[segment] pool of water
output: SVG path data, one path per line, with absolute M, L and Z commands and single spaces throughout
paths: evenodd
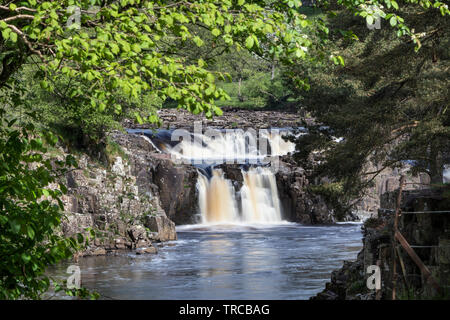
M 98 291 L 104 298 L 123 299 L 259 299 L 306 299 L 323 290 L 326 282 L 330 280 L 331 271 L 341 267 L 343 260 L 354 260 L 361 247 L 361 224 L 343 224 L 327 226 L 307 226 L 291 223 L 272 225 L 193 225 L 177 227 L 178 240 L 162 244 L 157 255 L 136 255 L 132 252 L 96 257 L 88 257 L 80 259 L 82 286 Z M 59 265 L 51 270 L 51 274 L 62 276 L 70 262 Z

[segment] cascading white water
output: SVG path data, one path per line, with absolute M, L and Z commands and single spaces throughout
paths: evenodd
M 210 180 L 202 174 L 200 172 L 197 183 L 197 187 L 199 192 L 199 207 L 203 223 L 234 222 L 238 220 L 237 208 L 234 190 L 230 181 L 225 179 L 221 170 L 213 170 L 213 175 Z
M 282 216 L 275 176 L 269 167 L 255 167 L 246 171 L 242 170 L 243 184 L 240 190 L 235 190 L 230 180 L 225 179 L 222 170 L 212 168 L 212 173 L 210 178 L 199 172 L 197 184 L 199 207 L 203 223 L 274 223 L 281 222 Z M 295 150 L 295 143 L 283 139 L 283 135 L 289 132 L 276 129 L 260 129 L 258 138 L 256 131 L 250 129 L 246 131 L 240 129 L 232 130 L 208 130 L 204 133 L 198 133 L 162 131 L 150 137 L 156 140 L 159 148 L 153 144 L 156 149 L 191 161 L 199 159 L 204 168 L 204 161 L 211 161 L 208 165 L 215 165 L 224 160 L 229 163 L 235 160 L 259 160 L 254 162 L 243 162 L 249 164 L 261 164 L 262 160 L 269 155 L 273 157 L 285 155 Z M 174 145 L 173 141 L 181 141 Z M 178 140 L 182 136 L 182 141 Z
M 257 167 L 259 168 L 252 168 L 247 172 L 242 171 L 244 179 L 244 183 L 240 191 L 242 207 L 242 219 L 246 222 L 272 223 L 281 221 L 281 211 L 278 191 L 274 174 L 267 168 Z
M 236 193 L 230 181 L 224 178 L 222 171 L 217 169 L 213 169 L 213 174 L 210 180 L 201 173 L 199 175 L 197 186 L 199 193 L 199 207 L 203 223 L 272 223 L 281 222 L 281 211 L 279 197 L 274 174 L 267 168 L 257 167 L 259 168 L 251 168 L 248 172 L 242 171 L 243 179 L 243 185 L 240 191 L 240 207 L 238 204 Z M 237 207 L 242 208 L 239 214 Z
M 222 132 L 215 130 L 211 135 L 203 134 L 193 134 L 191 139 L 187 139 L 182 141 L 173 147 L 168 147 L 170 153 L 178 157 L 189 159 L 202 159 L 204 160 L 217 159 L 231 160 L 236 159 L 261 159 L 269 154 L 268 146 L 270 146 L 270 156 L 280 156 L 285 155 L 295 150 L 295 145 L 293 142 L 284 140 L 282 136 L 283 132 L 276 130 L 271 131 L 267 130 L 261 130 L 259 138 L 251 132 L 245 132 L 242 130 L 233 130 Z M 267 142 L 262 141 L 266 139 Z

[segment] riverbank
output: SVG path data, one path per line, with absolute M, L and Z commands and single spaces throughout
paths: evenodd
M 450 206 L 449 200 L 444 195 L 445 187 L 436 189 L 410 190 L 403 192 L 401 207 L 403 213 L 400 217 L 399 223 L 400 232 L 429 271 L 440 289 L 437 289 L 421 270 L 404 248 L 394 238 L 394 212 L 398 192 L 386 192 L 381 198 L 381 207 L 378 211 L 378 217 L 367 220 L 363 226 L 363 247 L 354 261 L 346 261 L 341 268 L 333 271 L 331 275 L 331 281 L 327 283 L 324 290 L 311 299 L 316 300 L 390 300 L 394 297 L 393 293 L 395 289 L 395 299 L 415 300 L 420 299 L 450 299 L 450 215 L 438 212 L 448 210 Z M 368 289 L 366 283 L 369 276 L 366 269 L 373 264 L 380 267 L 381 287 L 377 291 Z M 405 214 L 408 212 L 420 212 L 417 214 Z

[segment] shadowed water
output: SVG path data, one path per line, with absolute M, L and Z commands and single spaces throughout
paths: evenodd
M 361 233 L 359 224 L 345 224 L 330 226 L 304 226 L 296 224 L 286 223 L 277 225 L 198 225 L 182 226 L 177 228 L 179 240 L 164 244 L 157 255 L 144 255 L 138 256 L 133 253 L 124 253 L 116 256 L 90 257 L 80 259 L 79 265 L 81 269 L 83 286 L 96 290 L 105 297 L 122 299 L 306 299 L 323 290 L 326 282 L 330 280 L 331 271 L 341 267 L 343 260 L 354 260 L 361 247 Z M 68 263 L 57 267 L 52 273 L 62 275 Z

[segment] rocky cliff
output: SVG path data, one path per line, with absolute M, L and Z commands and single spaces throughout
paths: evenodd
M 409 168 L 406 164 L 402 170 L 395 168 L 394 169 L 388 168 L 384 169 L 374 180 L 374 184 L 366 190 L 366 195 L 357 202 L 354 209 L 354 213 L 359 216 L 367 218 L 376 214 L 379 207 L 380 209 L 380 199 L 383 194 L 395 191 L 398 188 L 400 175 Z M 427 188 L 430 182 L 429 176 L 424 173 L 421 173 L 417 176 L 406 175 L 406 181 L 405 190 L 417 190 Z M 368 163 L 366 170 L 366 172 L 374 172 L 381 169 L 381 167 Z
M 100 255 L 116 249 L 137 249 L 137 253 L 153 253 L 157 250 L 151 243 L 176 240 L 175 223 L 191 223 L 193 218 L 192 212 L 196 212 L 196 170 L 189 166 L 175 166 L 168 157 L 157 152 L 149 141 L 140 136 L 115 133 L 111 135 L 114 144 L 119 144 L 122 154 L 116 154 L 108 167 L 89 159 L 85 154 L 77 156 L 79 167 L 65 175 L 68 194 L 63 197 L 67 217 L 62 223 L 62 231 L 67 237 L 80 232 L 87 235 L 90 228 L 95 232 L 96 238 L 82 255 Z

